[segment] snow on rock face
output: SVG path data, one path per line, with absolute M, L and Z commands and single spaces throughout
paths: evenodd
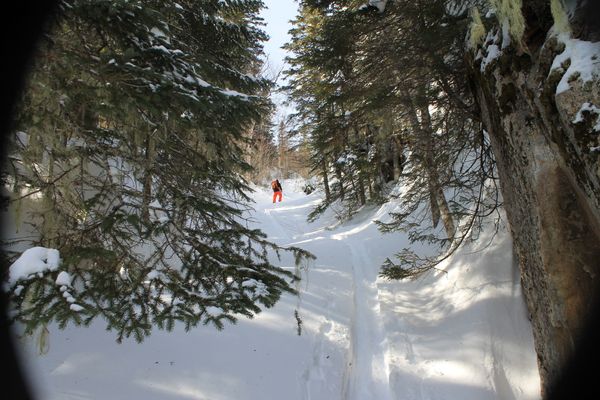
M 589 102 L 584 102 L 581 107 L 572 121 L 574 124 L 579 123 L 584 121 L 583 113 L 588 112 L 591 114 L 595 114 L 595 123 L 592 129 L 595 131 L 600 133 L 600 108 Z
M 516 199 L 510 207 L 510 223 L 521 228 L 513 235 L 517 257 L 528 266 L 522 276 L 527 301 L 530 306 L 534 337 L 543 338 L 535 343 L 541 372 L 541 384 L 545 391 L 558 374 L 572 343 L 570 334 L 579 327 L 582 311 L 577 305 L 586 303 L 592 294 L 579 286 L 579 282 L 590 282 L 589 274 L 596 274 L 599 256 L 596 235 L 593 230 L 596 222 L 581 210 L 597 209 L 600 190 L 598 179 L 598 158 L 596 152 L 598 134 L 591 129 L 596 123 L 590 104 L 600 105 L 600 44 L 571 39 L 568 35 L 549 34 L 539 54 L 527 68 L 511 68 L 518 63 L 518 55 L 506 54 L 501 64 L 487 65 L 491 73 L 482 74 L 475 62 L 472 66 L 478 92 L 487 94 L 478 98 L 487 130 L 501 132 L 496 138 L 494 145 L 498 167 L 505 179 L 503 187 L 504 196 Z M 590 232 L 581 235 L 575 240 L 565 238 L 574 230 Z M 547 290 L 536 284 L 540 281 L 553 281 L 555 286 Z M 548 71 L 547 65 L 551 65 L 550 71 L 540 76 L 540 71 Z M 578 254 L 577 261 L 573 260 L 570 254 Z M 529 101 L 538 95 L 541 101 Z M 555 108 L 546 104 L 555 104 Z
M 486 67 L 494 60 L 500 56 L 501 52 L 496 44 L 491 44 L 487 49 L 487 54 L 485 58 L 483 60 L 480 67 L 482 72 L 485 71 Z
M 383 12 L 384 11 L 386 6 L 387 0 L 369 0 L 369 5 L 376 7 L 379 11 L 379 12 Z
M 54 271 L 59 267 L 60 261 L 60 255 L 58 250 L 42 247 L 35 247 L 25 250 L 20 257 L 9 267 L 9 277 L 8 281 L 9 285 L 13 285 L 18 281 L 36 273 L 42 273 L 46 271 Z
M 502 51 L 505 47 L 505 39 L 503 39 L 500 47 L 499 43 L 500 39 L 499 32 L 489 31 L 485 40 L 483 48 L 479 51 L 477 57 L 482 59 L 480 67 L 480 72 L 485 72 L 488 66 L 492 64 L 494 60 L 498 58 L 502 55 Z M 485 57 L 481 52 L 485 52 Z
M 380 13 L 383 13 L 385 10 L 387 2 L 387 0 L 369 0 L 367 4 L 363 4 L 363 5 L 359 7 L 359 10 L 363 10 L 367 9 L 371 7 L 377 8 Z
M 600 43 L 595 43 L 569 38 L 562 35 L 558 38 L 565 44 L 565 48 L 563 52 L 556 56 L 553 62 L 550 73 L 555 70 L 566 69 L 566 70 L 556 89 L 556 95 L 570 89 L 570 83 L 574 80 L 580 80 L 584 82 L 600 79 Z

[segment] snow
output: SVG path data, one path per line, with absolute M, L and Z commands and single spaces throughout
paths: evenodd
M 502 49 L 504 49 L 510 46 L 511 42 L 510 30 L 510 26 L 508 21 L 504 21 L 502 24 Z
M 385 10 L 387 2 L 387 0 L 369 0 L 368 3 L 362 5 L 358 7 L 358 10 L 361 11 L 367 10 L 370 7 L 378 8 L 377 9 L 379 13 L 383 13 Z M 344 7 L 343 6 L 342 10 L 346 10 L 348 8 Z
M 369 5 L 376 7 L 380 13 L 383 13 L 385 10 L 387 2 L 387 0 L 369 0 Z
M 168 39 L 168 37 L 166 33 L 160 29 L 156 27 L 153 27 L 150 31 L 150 32 L 154 37 L 162 39 Z
M 564 51 L 555 57 L 550 71 L 559 70 L 564 70 L 566 61 L 570 63 L 557 86 L 556 91 L 557 95 L 565 91 L 570 89 L 570 80 L 578 79 L 584 82 L 600 79 L 600 42 L 589 42 L 571 38 L 564 34 L 559 34 L 558 39 L 564 43 L 565 47 Z
M 497 43 L 499 39 L 498 32 L 494 33 L 490 31 L 487 36 L 484 42 L 486 47 L 485 48 L 486 55 L 483 59 L 480 66 L 480 71 L 485 73 L 486 67 L 503 54 L 500 48 Z M 502 48 L 504 49 L 504 45 L 506 38 L 504 38 L 502 44 Z M 477 59 L 482 57 L 480 52 L 478 52 Z
M 357 156 L 351 153 L 347 154 L 340 156 L 336 162 L 339 164 L 349 164 L 356 160 L 357 160 Z
M 600 132 L 600 108 L 589 102 L 584 102 L 578 111 L 575 117 L 572 121 L 575 124 L 585 121 L 584 120 L 583 112 L 586 111 L 591 114 L 595 114 L 595 123 L 592 129 L 597 132 Z
M 501 52 L 497 44 L 492 44 L 487 47 L 487 54 L 486 56 L 481 63 L 480 67 L 482 72 L 485 71 L 486 68 L 490 63 L 501 55 Z
M 61 271 L 57 277 L 56 282 L 57 285 L 65 287 L 70 286 L 72 281 L 72 276 L 71 278 L 70 274 L 65 271 Z
M 37 353 L 34 338 L 22 339 L 22 353 L 38 398 L 48 400 L 84 399 L 143 400 L 207 399 L 216 400 L 345 400 L 438 399 L 475 400 L 540 399 L 540 385 L 533 340 L 507 231 L 502 226 L 496 236 L 491 225 L 476 243 L 466 246 L 439 267 L 447 272 L 437 271 L 415 280 L 386 281 L 377 276 L 383 260 L 409 244 L 404 233 L 381 235 L 373 221 L 386 219 L 395 206 L 391 203 L 362 209 L 353 220 L 340 224 L 331 210 L 313 223 L 306 223 L 306 215 L 322 200 L 320 190 L 305 196 L 302 181 L 283 180 L 284 196 L 282 203 L 272 204 L 270 188 L 256 188 L 253 226 L 264 230 L 272 241 L 284 246 L 292 245 L 304 248 L 317 256 L 316 260 L 302 264 L 298 271 L 304 278 L 296 283 L 299 296 L 285 295 L 278 304 L 250 319 L 243 319 L 219 332 L 208 326 L 186 332 L 183 326 L 176 326 L 172 332 L 156 331 L 139 345 L 132 339 L 119 344 L 101 321 L 95 321 L 87 328 L 69 326 L 64 330 L 48 325 L 48 352 L 42 356 Z M 20 272 L 16 275 L 35 273 L 44 259 L 48 263 L 58 261 L 58 255 L 47 257 L 50 249 L 38 250 L 23 255 L 37 267 Z M 242 285 L 260 294 L 262 281 L 247 280 Z M 282 254 L 281 265 L 293 266 L 292 255 Z M 68 285 L 69 277 L 62 275 L 56 284 Z
M 10 266 L 8 284 L 12 286 L 20 280 L 28 277 L 28 276 L 47 271 L 54 271 L 59 267 L 60 257 L 58 250 L 41 247 L 34 247 L 24 251 L 18 259 Z
M 246 94 L 242 93 L 232 90 L 228 89 L 221 89 L 220 92 L 226 96 L 235 97 L 239 97 L 247 100 L 250 97 Z

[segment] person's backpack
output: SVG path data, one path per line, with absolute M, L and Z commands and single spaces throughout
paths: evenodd
M 278 188 L 277 181 L 275 180 L 274 179 L 271 183 L 272 188 L 273 190 L 277 190 Z

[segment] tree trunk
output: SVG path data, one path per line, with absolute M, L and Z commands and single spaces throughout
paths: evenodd
M 400 142 L 400 141 L 397 137 L 393 137 L 392 144 L 393 170 L 393 177 L 396 182 L 400 177 L 402 172 L 401 157 L 402 148 Z
M 542 384 L 542 393 L 546 396 L 575 350 L 587 316 L 591 313 L 599 292 L 598 283 L 600 271 L 600 186 L 598 157 L 590 151 L 590 146 L 597 146 L 598 133 L 593 131 L 591 120 L 575 123 L 577 113 L 585 101 L 600 106 L 600 81 L 571 81 L 569 90 L 556 94 L 556 87 L 565 71 L 551 71 L 553 60 L 564 48 L 555 38 L 546 36 L 549 24 L 539 25 L 550 17 L 549 3 L 537 2 L 537 9 L 530 4 L 524 15 L 528 24 L 524 43 L 530 54 L 519 54 L 511 48 L 505 48 L 500 56 L 485 68 L 472 54 L 469 61 L 474 92 L 497 162 L 504 202 L 521 270 L 521 280 L 531 318 Z
M 357 199 L 360 205 L 366 205 L 365 183 L 363 168 L 362 163 L 359 163 L 356 169 L 357 181 L 356 185 L 352 177 L 352 181 L 354 188 L 357 193 Z M 361 138 L 359 130 L 357 126 L 354 126 L 352 130 L 354 135 L 354 149 L 357 162 L 367 156 L 362 153 L 362 146 L 364 142 Z
M 282 173 L 284 177 L 288 178 L 289 172 L 288 147 L 288 145 L 286 130 L 285 125 L 282 121 L 279 126 L 278 141 L 278 167 Z
M 359 171 L 358 174 L 357 184 L 358 184 L 357 190 L 358 192 L 358 198 L 360 205 L 365 205 L 366 203 L 365 183 L 364 180 L 363 173 Z
M 420 106 L 414 104 L 410 113 L 412 127 L 417 133 L 420 154 L 428 179 L 431 209 L 432 213 L 433 225 L 436 226 L 441 216 L 448 239 L 453 239 L 455 232 L 455 228 L 453 219 L 443 190 L 435 164 L 433 156 L 433 131 L 427 104 Z M 417 114 L 417 106 L 420 112 L 421 120 L 419 121 Z M 416 103 L 424 103 L 417 99 Z
M 340 198 L 343 200 L 345 196 L 345 191 L 343 181 L 343 176 L 341 168 L 337 162 L 335 165 L 335 170 L 336 176 L 338 180 L 340 191 Z
M 323 158 L 321 162 L 321 171 L 322 175 L 326 201 L 328 204 L 331 203 L 331 196 L 329 184 L 328 175 L 327 162 L 325 158 Z
M 430 187 L 434 194 L 447 235 L 450 240 L 454 237 L 455 229 L 454 223 L 439 177 L 433 157 L 434 153 L 434 146 L 433 129 L 431 119 L 429 112 L 428 105 L 426 104 L 421 106 L 420 110 L 422 129 L 422 133 L 426 142 L 426 155 L 429 174 Z
M 141 211 L 141 217 L 143 222 L 148 223 L 150 222 L 149 206 L 152 199 L 152 181 L 153 177 L 152 170 L 153 161 L 155 150 L 155 143 L 150 134 L 148 134 L 145 143 L 145 167 L 143 181 L 142 206 Z

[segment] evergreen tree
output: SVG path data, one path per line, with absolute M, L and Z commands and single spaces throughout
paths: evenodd
M 347 13 L 333 3 L 324 8 L 312 6 L 309 2 L 302 2 L 295 28 L 291 30 L 292 42 L 286 47 L 294 54 L 287 59 L 292 68 L 285 72 L 290 79 L 287 88 L 290 98 L 297 106 L 298 112 L 292 117 L 297 125 L 296 132 L 308 138 L 311 148 L 312 169 L 322 178 L 326 196 L 324 202 L 311 213 L 310 218 L 316 218 L 319 213 L 338 200 L 344 204 L 346 218 L 350 216 L 367 201 L 365 193 L 367 184 L 363 166 L 367 163 L 366 139 L 360 125 L 361 121 L 351 111 L 355 97 L 348 92 L 354 75 L 350 57 L 354 52 L 354 42 L 353 13 Z
M 249 317 L 275 304 L 283 292 L 295 292 L 289 281 L 299 278 L 268 260 L 269 253 L 284 250 L 266 239 L 262 232 L 248 228 L 249 188 L 243 176 L 252 169 L 244 156 L 252 127 L 262 124 L 272 105 L 264 95 L 272 83 L 255 75 L 260 67 L 261 42 L 266 39 L 258 14 L 263 2 L 251 0 L 193 0 L 170 3 L 148 0 L 64 0 L 52 29 L 40 47 L 36 64 L 20 107 L 10 166 L 14 205 L 27 200 L 35 206 L 29 221 L 39 236 L 30 244 L 59 249 L 62 260 L 60 269 L 10 283 L 15 308 L 14 319 L 26 324 L 28 332 L 55 319 L 62 327 L 70 321 L 87 324 L 101 315 L 120 340 L 131 335 L 141 341 L 154 327 L 172 329 L 176 321 L 183 321 L 187 329 L 204 322 L 223 328 L 223 321 L 235 321 L 240 314 Z M 311 256 L 299 248 L 289 248 L 299 258 Z
M 298 131 L 308 131 L 313 153 L 313 164 L 323 178 L 327 200 L 310 214 L 312 219 L 336 201 L 340 201 L 347 217 L 368 202 L 387 200 L 399 201 L 402 211 L 393 214 L 391 222 L 379 225 L 383 231 L 406 230 L 411 241 L 427 241 L 439 244 L 442 250 L 438 257 L 421 257 L 408 248 L 398 253 L 399 264 L 387 259 L 382 272 L 385 277 L 398 278 L 415 275 L 433 268 L 472 234 L 476 234 L 483 217 L 494 211 L 498 205 L 493 159 L 466 81 L 464 58 L 464 37 L 469 25 L 468 9 L 479 1 L 457 3 L 445 0 L 388 2 L 381 7 L 364 7 L 364 2 L 346 0 L 302 1 L 296 28 L 292 31 L 289 92 L 291 100 L 299 104 Z M 403 185 L 401 196 L 393 195 L 393 185 Z

